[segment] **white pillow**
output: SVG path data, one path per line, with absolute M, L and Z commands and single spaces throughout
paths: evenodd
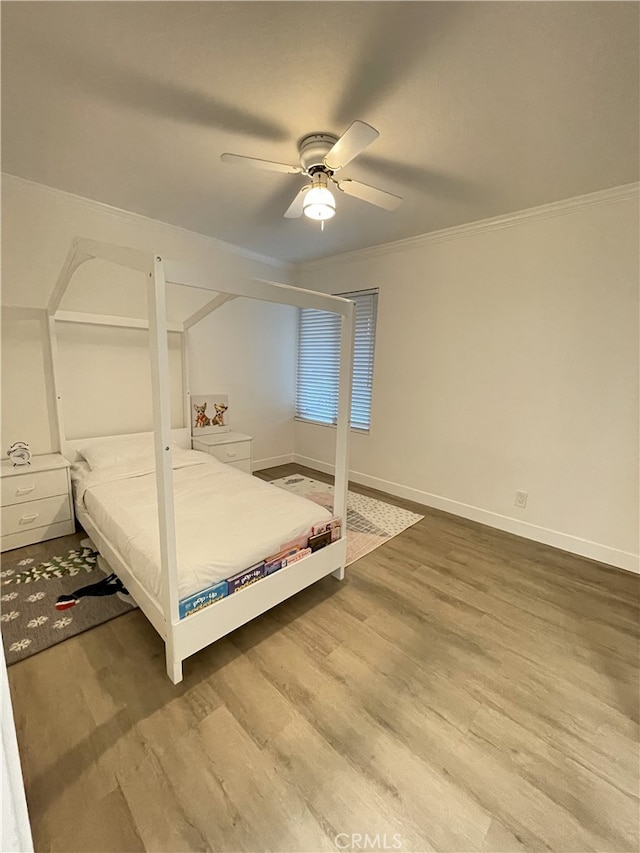
M 78 451 L 88 463 L 92 471 L 101 468 L 138 468 L 142 467 L 155 468 L 155 460 L 154 439 L 153 435 L 134 435 L 111 438 L 107 438 L 85 444 L 78 447 Z M 184 450 L 173 443 L 172 452 L 174 467 L 187 463 L 186 455 L 192 452 Z
M 92 441 L 78 446 L 78 451 L 88 463 L 92 470 L 102 467 L 110 467 L 118 465 L 125 465 L 132 461 L 137 461 L 141 456 L 153 454 L 153 435 L 134 435 L 102 439 L 97 441 Z

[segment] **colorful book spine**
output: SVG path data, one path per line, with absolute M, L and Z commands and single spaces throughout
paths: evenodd
M 308 547 L 314 552 L 330 544 L 331 544 L 332 538 L 331 540 L 332 531 L 328 529 L 324 531 L 313 535 L 309 537 Z
M 265 561 L 262 562 L 242 571 L 227 579 L 229 590 L 229 594 L 232 594 L 243 589 L 249 585 L 261 579 L 265 573 Z
M 319 523 L 313 526 L 311 532 L 312 536 L 324 533 L 330 530 L 331 534 L 331 543 L 336 541 L 340 538 L 341 532 L 341 520 L 339 517 L 335 517 Z
M 289 557 L 287 561 L 287 565 L 290 565 L 304 558 L 312 553 L 310 548 L 305 548 L 298 551 L 290 557 Z
M 179 617 L 182 619 L 191 614 L 206 607 L 218 600 L 228 595 L 229 589 L 227 581 L 222 581 L 207 589 L 179 601 Z
M 297 547 L 293 547 L 291 548 L 280 552 L 267 558 L 265 561 L 265 575 L 271 574 L 286 566 L 291 557 L 298 552 L 299 548 Z

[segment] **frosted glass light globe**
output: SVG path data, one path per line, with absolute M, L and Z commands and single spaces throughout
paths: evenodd
M 322 221 L 332 218 L 335 214 L 335 200 L 333 194 L 326 187 L 313 186 L 305 195 L 303 205 L 303 211 L 306 216 L 317 221 Z

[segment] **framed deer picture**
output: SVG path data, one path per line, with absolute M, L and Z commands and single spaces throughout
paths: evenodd
M 231 429 L 228 424 L 228 396 L 223 394 L 212 394 L 214 395 L 191 396 L 191 431 L 193 437 L 220 432 L 227 432 Z

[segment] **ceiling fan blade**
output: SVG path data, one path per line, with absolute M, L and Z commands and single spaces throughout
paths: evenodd
M 356 120 L 349 126 L 345 132 L 337 141 L 325 157 L 324 162 L 327 167 L 333 171 L 340 169 L 346 165 L 378 138 L 379 133 L 376 129 L 364 122 Z
M 284 214 L 284 218 L 299 218 L 303 212 L 303 201 L 305 193 L 310 189 L 310 184 L 302 187 L 287 210 Z
M 360 182 L 349 179 L 346 179 L 339 182 L 335 182 L 340 190 L 346 194 L 390 211 L 395 210 L 402 202 L 402 198 L 385 191 L 372 187 Z
M 221 161 L 227 163 L 239 165 L 243 165 L 259 169 L 279 172 L 289 174 L 297 174 L 302 173 L 302 168 L 272 161 L 270 161 L 229 153 L 223 153 L 221 156 Z

